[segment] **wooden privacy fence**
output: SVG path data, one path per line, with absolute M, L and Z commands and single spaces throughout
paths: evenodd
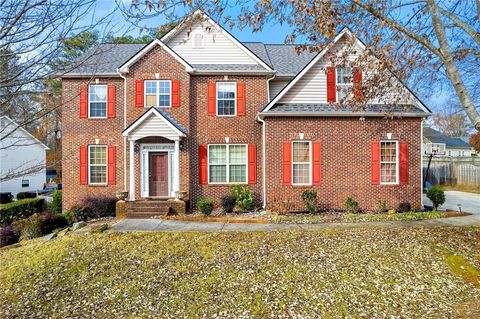
M 474 157 L 461 158 L 451 157 L 441 157 L 439 158 L 432 158 L 428 175 L 427 182 L 433 185 L 456 185 L 454 184 L 463 185 L 480 185 L 480 157 Z M 423 159 L 423 177 L 425 178 L 426 175 L 429 157 L 425 156 Z

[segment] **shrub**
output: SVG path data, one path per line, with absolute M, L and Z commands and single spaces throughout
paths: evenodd
M 379 201 L 376 206 L 375 208 L 375 212 L 379 214 L 382 213 L 389 211 L 387 205 L 385 201 Z
M 52 210 L 55 214 L 61 214 L 62 212 L 62 191 L 58 190 L 55 190 L 52 195 L 52 201 L 50 206 Z
M 438 207 L 444 204 L 445 202 L 445 195 L 444 191 L 439 188 L 438 186 L 435 186 L 433 187 L 427 191 L 427 197 L 431 200 L 433 204 L 434 210 L 438 210 Z
M 402 213 L 411 212 L 412 210 L 411 204 L 408 202 L 402 202 L 398 205 L 397 210 L 397 212 Z
M 64 216 L 49 211 L 41 214 L 39 214 L 40 227 L 41 233 L 45 235 L 50 233 L 54 230 L 56 229 L 65 227 L 69 225 L 68 221 L 67 220 Z
M 115 216 L 115 205 L 117 201 L 116 197 L 112 195 L 88 195 L 80 198 L 80 203 L 71 209 L 74 216 L 74 220 L 86 220 L 95 218 L 110 217 Z
M 38 237 L 42 235 L 40 224 L 40 219 L 38 214 L 33 214 L 28 218 L 22 219 L 15 222 L 14 225 L 18 227 L 20 234 L 20 238 L 23 239 L 32 239 Z
M 15 202 L 0 206 L 0 225 L 7 225 L 11 223 L 16 220 L 27 218 L 36 213 L 41 212 L 44 208 L 45 204 L 44 199 L 38 198 L 28 199 L 19 200 Z
M 19 241 L 20 235 L 18 229 L 13 225 L 9 225 L 2 228 L 0 228 L 0 247 L 1 247 L 17 243 Z
M 249 187 L 248 186 L 238 185 L 233 185 L 231 188 L 231 192 L 234 197 L 236 202 L 236 206 L 243 211 L 247 211 L 251 209 L 253 206 L 254 202 L 254 198 L 253 193 Z
M 236 198 L 233 196 L 231 195 L 227 195 L 221 198 L 221 205 L 225 213 L 232 213 L 234 210 L 236 203 Z
M 214 208 L 214 201 L 209 199 L 203 198 L 199 200 L 198 200 L 196 205 L 198 210 L 204 215 L 206 216 L 210 215 Z
M 61 216 L 66 220 L 67 224 L 67 225 L 71 225 L 74 221 L 74 215 L 71 210 L 67 210 L 67 211 L 61 213 L 60 216 Z
M 34 192 L 19 192 L 18 194 L 17 192 L 16 199 L 19 200 L 20 200 L 28 198 L 36 198 L 37 196 L 38 195 Z
M 355 201 L 352 198 L 348 197 L 344 204 L 344 207 L 347 213 L 351 214 L 355 214 L 359 212 L 359 203 Z
M 302 199 L 309 213 L 314 214 L 317 210 L 317 192 L 316 192 L 312 190 L 304 190 L 302 193 Z

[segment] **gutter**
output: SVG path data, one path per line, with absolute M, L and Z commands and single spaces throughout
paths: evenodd
M 361 112 L 363 113 L 357 112 L 346 113 L 344 112 L 285 112 L 277 112 L 279 113 L 271 112 L 262 112 L 257 115 L 258 118 L 261 114 L 264 117 L 283 117 L 287 116 L 298 117 L 385 117 L 386 113 L 380 112 L 367 112 L 369 113 Z M 398 118 L 407 117 L 426 117 L 430 116 L 430 113 L 396 113 L 392 116 Z
M 127 84 L 126 77 L 122 75 L 122 73 L 118 70 L 117 69 L 118 74 L 124 81 L 124 114 L 123 118 L 124 126 L 124 130 L 126 129 L 127 123 L 126 113 L 127 109 Z M 127 137 L 125 135 L 123 138 L 123 154 L 124 182 L 124 189 L 126 192 L 127 188 L 127 176 L 126 159 L 127 161 L 126 154 L 126 141 Z

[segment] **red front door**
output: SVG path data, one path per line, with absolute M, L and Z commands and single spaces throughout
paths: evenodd
M 168 196 L 168 153 L 149 153 L 149 196 Z

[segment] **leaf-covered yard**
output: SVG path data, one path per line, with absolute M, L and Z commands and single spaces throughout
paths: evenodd
M 479 317 L 480 304 L 480 228 L 381 228 L 363 227 L 351 229 L 330 228 L 317 232 L 185 233 L 98 234 L 82 237 L 68 236 L 44 243 L 38 242 L 0 252 L 0 318 L 61 318 L 68 317 L 91 318 L 183 318 L 187 317 L 262 318 L 425 318 Z

